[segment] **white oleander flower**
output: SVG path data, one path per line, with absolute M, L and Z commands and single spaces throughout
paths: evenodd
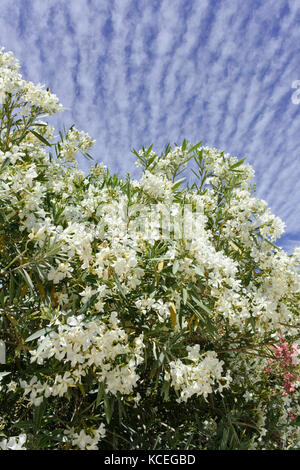
M 21 434 L 18 436 L 14 436 L 7 439 L 3 439 L 0 443 L 0 448 L 3 450 L 26 450 L 26 447 L 24 447 L 25 441 L 26 443 L 27 438 L 26 434 Z

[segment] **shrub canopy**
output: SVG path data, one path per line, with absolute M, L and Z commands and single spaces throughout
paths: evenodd
M 169 146 L 159 155 L 151 148 L 134 151 L 142 171 L 140 180 L 112 175 L 103 164 L 91 166 L 87 175 L 78 168 L 75 157 L 79 150 L 86 158 L 93 142 L 88 135 L 72 126 L 68 131 L 55 136 L 54 129 L 42 119 L 63 109 L 57 98 L 47 89 L 22 80 L 16 58 L 2 50 L 0 56 L 0 377 L 0 447 L 4 449 L 289 449 L 299 447 L 299 374 L 297 341 L 299 329 L 299 248 L 291 256 L 273 243 L 284 231 L 284 223 L 272 214 L 265 201 L 254 198 L 253 173 L 251 166 L 224 152 L 183 141 L 181 146 Z M 180 177 L 189 164 L 193 164 L 194 180 L 186 185 Z

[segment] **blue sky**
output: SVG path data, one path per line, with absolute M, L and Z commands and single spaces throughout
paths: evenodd
M 96 161 L 101 161 L 121 176 L 127 173 L 137 176 L 131 149 L 152 144 L 158 153 L 169 143 L 181 143 L 184 138 L 218 148 L 241 158 L 247 156 L 256 173 L 257 196 L 267 201 L 273 212 L 284 220 L 287 226 L 285 235 L 278 242 L 289 251 L 300 244 L 300 159 L 300 103 L 294 104 L 292 82 L 300 79 L 300 0 L 78 0 L 1 0 L 0 19 L 0 45 L 13 52 L 20 62 L 22 75 L 26 79 L 49 86 L 67 109 L 54 123 L 57 128 L 74 124 L 79 129 L 87 132 L 97 141 L 92 153 Z M 80 167 L 87 170 L 88 161 L 81 161 Z

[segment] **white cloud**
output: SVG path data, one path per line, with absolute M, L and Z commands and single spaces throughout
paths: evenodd
M 299 178 L 300 109 L 291 102 L 292 82 L 300 77 L 298 57 L 299 32 L 298 23 L 299 8 L 295 7 L 296 2 L 281 0 L 267 0 L 256 5 L 236 0 L 221 1 L 217 8 L 215 2 L 191 0 L 132 1 L 126 0 L 87 0 L 42 2 L 38 0 L 14 2 L 2 0 L 0 20 L 0 43 L 15 54 L 19 60 L 26 79 L 47 84 L 69 110 L 56 120 L 58 126 L 74 124 L 89 133 L 97 142 L 94 154 L 97 160 L 102 160 L 114 171 L 136 173 L 130 149 L 153 143 L 159 152 L 169 141 L 179 143 L 184 137 L 217 147 L 241 157 L 247 155 L 256 172 L 257 195 L 267 201 L 274 212 L 287 223 L 287 232 L 296 240 L 300 230 L 298 216 L 300 195 Z M 82 161 L 81 166 L 87 168 L 87 163 Z

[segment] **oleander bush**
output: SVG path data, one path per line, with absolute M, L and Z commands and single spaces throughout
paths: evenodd
M 87 175 L 79 169 L 75 158 L 79 152 L 88 158 L 93 141 L 87 134 L 73 127 L 59 134 L 43 119 L 63 109 L 56 96 L 47 89 L 22 79 L 17 60 L 2 49 L 0 53 L 0 422 L 0 448 L 5 449 L 204 449 L 294 449 L 300 447 L 298 338 L 299 334 L 299 247 L 290 255 L 273 243 L 284 232 L 284 223 L 272 214 L 265 201 L 255 198 L 254 171 L 247 163 L 223 152 L 184 140 L 181 146 L 168 147 L 159 155 L 151 148 L 134 151 L 141 174 L 140 179 L 120 178 L 101 164 L 91 166 Z M 193 178 L 188 182 L 181 177 L 193 170 Z

